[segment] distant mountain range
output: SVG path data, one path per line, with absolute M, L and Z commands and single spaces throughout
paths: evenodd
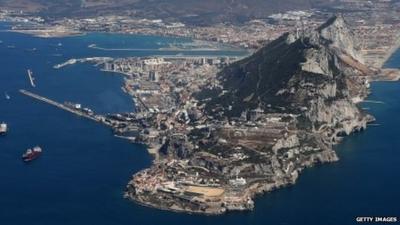
M 239 22 L 254 18 L 264 18 L 269 15 L 275 13 L 289 10 L 306 9 L 332 3 L 337 0 L 53 0 L 49 1 L 45 0 L 0 0 L 0 8 L 16 9 L 38 13 L 45 16 L 54 17 L 87 16 L 110 14 L 116 15 L 127 14 L 148 18 L 178 19 L 192 23 L 209 23 L 226 21 Z

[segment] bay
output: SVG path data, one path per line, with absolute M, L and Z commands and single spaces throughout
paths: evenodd
M 100 225 L 135 224 L 139 225 L 170 224 L 331 224 L 356 224 L 355 216 L 399 216 L 400 184 L 400 141 L 397 130 L 400 125 L 400 119 L 397 115 L 400 110 L 400 82 L 376 82 L 372 84 L 372 93 L 368 99 L 383 102 L 383 104 L 366 102 L 361 105 L 377 118 L 377 126 L 371 126 L 364 132 L 347 137 L 336 147 L 341 160 L 336 163 L 323 165 L 308 169 L 301 175 L 296 185 L 259 196 L 256 200 L 255 210 L 250 212 L 234 212 L 219 216 L 190 215 L 163 211 L 140 206 L 122 198 L 124 189 L 132 174 L 151 165 L 151 158 L 143 147 L 115 138 L 108 128 L 21 95 L 17 89 L 30 89 L 26 73 L 27 68 L 33 70 L 37 85 L 33 91 L 61 102 L 66 101 L 79 102 L 100 113 L 133 111 L 134 107 L 131 99 L 121 91 L 122 76 L 100 71 L 90 64 L 78 64 L 54 71 L 53 66 L 71 58 L 102 56 L 116 57 L 187 54 L 222 55 L 239 54 L 234 52 L 196 51 L 192 52 L 162 51 L 157 50 L 172 43 L 191 41 L 186 39 L 149 36 L 93 33 L 82 36 L 44 39 L 11 32 L 0 32 L 0 83 L 0 120 L 8 123 L 10 130 L 7 136 L 0 138 L 0 224 L 13 225 L 25 224 L 42 225 L 51 224 L 70 225 L 93 224 Z M 39 159 L 30 164 L 25 164 L 19 159 L 25 149 L 39 144 L 45 151 Z M 147 49 L 142 51 L 104 51 L 87 47 L 92 44 L 109 48 L 124 48 Z M 400 67 L 400 52 L 396 52 L 386 66 Z M 1 96 L 6 92 L 12 97 L 9 101 Z

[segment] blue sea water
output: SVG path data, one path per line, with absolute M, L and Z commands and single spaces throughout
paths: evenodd
M 108 128 L 96 123 L 76 116 L 19 94 L 18 88 L 30 89 L 25 69 L 32 68 L 37 84 L 35 92 L 61 102 L 66 101 L 80 102 L 101 113 L 133 111 L 133 101 L 121 91 L 122 77 L 103 72 L 88 64 L 79 64 L 55 71 L 51 66 L 71 58 L 98 56 L 111 56 L 115 57 L 157 55 L 161 53 L 156 49 L 171 42 L 186 42 L 191 40 L 168 38 L 95 33 L 76 37 L 43 39 L 15 33 L 0 32 L 0 58 L 0 121 L 6 121 L 10 128 L 9 135 L 0 138 L 0 225 L 11 225 L 98 225 L 215 224 L 255 224 L 278 224 L 337 225 L 356 224 L 355 216 L 400 216 L 400 140 L 398 136 L 400 104 L 400 82 L 377 82 L 372 85 L 372 93 L 369 98 L 383 103 L 362 103 L 363 107 L 376 117 L 378 126 L 372 126 L 366 131 L 347 138 L 336 147 L 341 160 L 336 163 L 318 166 L 304 171 L 296 185 L 260 196 L 256 200 L 255 210 L 250 212 L 236 212 L 218 216 L 205 216 L 174 213 L 143 207 L 122 198 L 124 189 L 132 174 L 150 165 L 151 158 L 143 147 L 114 137 Z M 43 147 L 44 153 L 39 159 L 30 164 L 25 164 L 19 159 L 25 149 L 37 144 Z M 87 48 L 91 44 L 116 48 L 138 48 L 155 49 L 144 51 L 104 51 Z M 400 51 L 388 61 L 388 66 L 400 67 Z M 201 52 L 201 54 L 235 54 L 231 52 Z M 12 97 L 9 101 L 3 97 L 4 91 Z M 162 54 L 179 54 L 171 51 Z M 25 50 L 37 48 L 34 52 Z M 12 44 L 16 48 L 8 48 Z M 200 54 L 199 52 L 184 54 Z

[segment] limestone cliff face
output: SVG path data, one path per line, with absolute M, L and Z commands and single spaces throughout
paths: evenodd
M 208 104 L 209 109 L 220 105 L 225 107 L 230 106 L 231 110 L 223 112 L 228 116 L 237 116 L 245 110 L 261 107 L 267 112 L 283 111 L 301 114 L 307 120 L 306 125 L 309 129 L 315 132 L 326 132 L 332 135 L 343 132 L 347 134 L 365 127 L 370 118 L 363 113 L 355 104 L 368 95 L 367 74 L 371 71 L 362 63 L 364 59 L 357 53 L 357 44 L 353 35 L 342 16 L 335 16 L 316 30 L 286 34 L 249 57 L 232 65 L 219 74 L 222 85 L 225 92 L 217 98 L 213 98 Z
M 251 56 L 236 63 L 223 70 L 218 76 L 222 87 L 221 94 L 217 97 L 212 97 L 206 104 L 206 109 L 210 110 L 221 109 L 218 113 L 228 117 L 238 117 L 248 110 L 255 109 L 261 109 L 266 113 L 290 113 L 298 116 L 295 131 L 288 136 L 276 137 L 272 145 L 265 145 L 264 149 L 273 153 L 265 157 L 259 156 L 260 162 L 247 164 L 231 163 L 220 165 L 211 161 L 193 161 L 193 164 L 206 165 L 217 173 L 221 172 L 230 176 L 237 174 L 250 177 L 257 176 L 272 177 L 274 181 L 265 186 L 259 187 L 259 191 L 267 191 L 295 181 L 303 168 L 319 163 L 337 161 L 338 158 L 331 145 L 337 143 L 342 136 L 365 129 L 367 125 L 373 118 L 361 110 L 356 103 L 365 98 L 369 93 L 367 76 L 370 71 L 363 63 L 357 51 L 357 44 L 352 33 L 341 16 L 336 16 L 329 20 L 318 29 L 301 33 L 297 32 L 286 34 L 263 48 Z M 293 162 L 282 162 L 282 157 Z M 223 168 L 220 172 L 215 168 Z M 263 139 L 267 142 L 268 136 Z
M 335 16 L 328 20 L 324 25 L 319 28 L 319 32 L 322 38 L 329 41 L 331 46 L 343 50 L 355 59 L 362 63 L 364 62 L 362 56 L 358 52 L 360 43 L 357 42 L 351 29 L 350 30 L 342 16 Z

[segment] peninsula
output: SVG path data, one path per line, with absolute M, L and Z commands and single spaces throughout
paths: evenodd
M 259 194 L 294 184 L 304 169 L 319 164 L 339 161 L 338 157 L 333 148 L 343 137 L 363 130 L 375 119 L 356 105 L 369 95 L 369 82 L 382 76 L 382 69 L 366 65 L 359 43 L 343 17 L 339 15 L 333 17 L 318 27 L 286 33 L 246 58 L 240 59 L 233 57 L 154 57 L 113 59 L 105 57 L 101 58 L 73 59 L 53 67 L 57 69 L 78 62 L 93 62 L 105 71 L 123 74 L 125 78 L 124 90 L 135 99 L 136 113 L 99 116 L 88 110 L 84 111 L 76 107 L 72 109 L 69 104 L 60 106 L 79 115 L 83 114 L 113 128 L 115 135 L 147 146 L 150 153 L 155 156 L 152 166 L 133 175 L 126 188 L 125 197 L 145 206 L 180 212 L 208 214 L 220 214 L 228 211 L 253 209 L 255 197 Z
M 335 16 L 315 29 L 287 33 L 259 50 L 251 56 L 228 65 L 213 77 L 209 77 L 197 88 L 186 88 L 182 86 L 183 91 L 175 93 L 174 104 L 155 111 L 149 109 L 155 107 L 144 107 L 147 100 L 139 101 L 138 108 L 143 116 L 138 123 L 141 130 L 135 140 L 153 148 L 157 154 L 156 159 L 151 167 L 135 174 L 127 186 L 126 197 L 141 204 L 162 209 L 192 213 L 219 214 L 233 210 L 248 210 L 254 207 L 254 197 L 259 194 L 294 184 L 303 169 L 317 164 L 337 161 L 338 157 L 332 147 L 346 135 L 364 130 L 374 118 L 363 111 L 356 105 L 369 94 L 369 79 L 378 73 L 376 69 L 366 66 L 359 52 L 359 46 L 342 16 Z

